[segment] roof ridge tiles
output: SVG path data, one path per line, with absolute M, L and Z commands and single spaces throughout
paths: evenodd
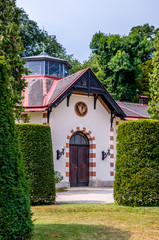
M 145 105 L 138 103 L 125 102 L 119 101 L 115 101 L 120 104 L 120 103 L 123 104 L 121 103 L 125 104 L 136 105 L 143 106 L 147 106 L 145 103 Z
M 64 88 L 62 92 L 61 91 L 59 95 L 55 97 L 56 98 L 52 100 L 49 104 L 50 105 L 58 99 L 69 87 L 83 75 L 88 69 L 89 68 L 85 68 L 85 69 L 79 71 L 71 75 L 69 75 L 69 76 L 58 81 L 59 84 L 60 81 L 64 81 L 63 80 L 76 74 L 77 75 L 78 75 L 69 85 Z
M 43 101 L 43 105 L 44 107 L 47 103 L 48 104 L 49 101 L 52 95 L 52 94 L 56 87 L 58 83 L 58 80 L 54 80 L 50 88 L 50 89 L 45 97 Z
M 122 105 L 122 108 L 124 108 L 131 112 L 134 113 L 139 116 L 144 117 L 142 114 L 138 113 L 137 112 L 130 109 L 124 106 L 124 107 Z
M 72 74 L 64 78 L 60 79 L 61 80 L 65 80 L 63 79 L 69 78 L 79 73 L 80 72 L 85 71 L 83 70 L 88 70 L 89 68 L 90 67 L 80 70 L 79 71 Z

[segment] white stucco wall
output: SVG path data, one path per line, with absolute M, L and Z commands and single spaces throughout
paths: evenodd
M 41 112 L 32 112 L 31 115 L 30 123 L 44 124 L 43 123 L 43 113 Z
M 62 146 L 66 145 L 67 136 L 72 134 L 69 132 L 76 127 L 81 125 L 92 132 L 95 137 L 96 147 L 96 177 L 93 178 L 97 183 L 100 182 L 111 182 L 114 180 L 114 176 L 110 176 L 110 171 L 112 171 L 112 168 L 110 168 L 110 162 L 112 161 L 109 156 L 102 162 L 102 156 L 101 151 L 107 151 L 110 145 L 110 115 L 103 106 L 97 99 L 96 109 L 94 109 L 94 98 L 91 96 L 78 95 L 72 94 L 70 100 L 69 107 L 67 107 L 66 98 L 57 108 L 53 108 L 50 117 L 50 123 L 52 135 L 53 146 L 54 162 L 55 170 L 61 172 L 64 178 L 64 182 L 69 180 L 66 176 L 66 153 L 58 160 L 56 160 L 56 150 L 61 150 Z M 74 106 L 78 101 L 82 101 L 86 103 L 88 108 L 88 112 L 85 117 L 81 117 L 77 116 L 74 110 Z
M 52 138 L 53 146 L 54 164 L 55 170 L 60 171 L 64 178 L 62 185 L 69 182 L 69 177 L 66 177 L 66 172 L 68 172 L 68 167 L 66 167 L 66 162 L 70 160 L 66 156 L 66 152 L 70 151 L 67 149 L 65 150 L 65 154 L 58 160 L 56 158 L 56 151 L 62 149 L 62 146 L 66 146 L 66 143 L 70 141 L 67 138 L 68 134 L 70 137 L 72 134 L 70 131 L 75 129 L 80 126 L 80 129 L 84 127 L 89 131 L 91 131 L 93 136 L 95 137 L 96 151 L 96 158 L 92 160 L 96 163 L 96 167 L 91 170 L 96 172 L 96 176 L 92 177 L 94 184 L 94 186 L 109 186 L 113 184 L 114 176 L 111 174 L 115 167 L 116 149 L 116 138 L 117 124 L 124 121 L 116 117 L 113 122 L 113 132 L 110 132 L 110 115 L 100 102 L 101 101 L 97 100 L 96 109 L 94 109 L 94 98 L 91 96 L 72 94 L 70 98 L 69 107 L 67 107 L 66 99 L 60 104 L 55 108 L 53 108 L 50 114 L 50 123 Z M 74 110 L 75 104 L 80 101 L 87 103 L 88 111 L 86 117 L 78 117 Z M 47 122 L 46 115 L 44 118 L 44 112 L 31 112 L 31 117 L 30 122 L 33 123 L 42 124 Z M 107 152 L 111 145 L 114 145 L 114 149 L 110 149 L 111 155 L 102 161 L 102 151 Z M 114 137 L 113 141 L 110 141 L 110 136 Z M 113 168 L 110 164 L 114 163 Z M 90 148 L 90 152 L 94 152 Z M 112 154 L 115 157 L 111 157 Z M 65 185 L 69 187 L 69 184 Z

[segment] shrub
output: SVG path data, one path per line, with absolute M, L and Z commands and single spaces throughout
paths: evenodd
M 31 192 L 31 201 L 32 205 L 47 204 L 51 204 L 55 202 L 55 188 L 54 171 L 53 162 L 52 145 L 50 127 L 45 125 L 34 124 L 26 123 L 18 124 L 17 125 L 19 131 L 19 134 L 21 150 L 23 154 L 23 158 L 26 168 L 28 179 L 30 184 Z
M 114 197 L 117 203 L 125 205 L 136 206 L 151 206 L 159 204 L 159 121 L 155 120 L 138 120 L 125 122 L 119 125 L 117 135 L 117 157 L 115 171 L 114 193 Z
M 25 169 L 23 164 L 22 157 L 19 144 L 17 131 L 16 126 L 14 120 L 12 103 L 11 98 L 11 92 L 9 86 L 8 76 L 7 73 L 9 70 L 5 61 L 4 58 L 0 57 L 0 239 L 7 240 L 13 240 L 30 239 L 31 237 L 32 226 L 31 215 L 29 194 L 29 190 L 24 169 Z
M 56 171 L 55 172 L 55 184 L 60 183 L 63 179 L 63 177 L 60 172 Z

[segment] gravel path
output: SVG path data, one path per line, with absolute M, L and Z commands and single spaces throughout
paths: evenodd
M 56 202 L 59 203 L 112 203 L 114 202 L 113 195 L 113 188 L 101 188 L 83 187 L 77 187 L 79 188 L 74 187 L 72 188 L 68 188 L 67 191 L 59 193 L 56 194 Z

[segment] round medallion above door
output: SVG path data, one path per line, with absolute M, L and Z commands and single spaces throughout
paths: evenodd
M 77 102 L 75 105 L 75 111 L 77 115 L 83 117 L 87 114 L 88 110 L 88 109 L 87 105 L 83 102 Z

